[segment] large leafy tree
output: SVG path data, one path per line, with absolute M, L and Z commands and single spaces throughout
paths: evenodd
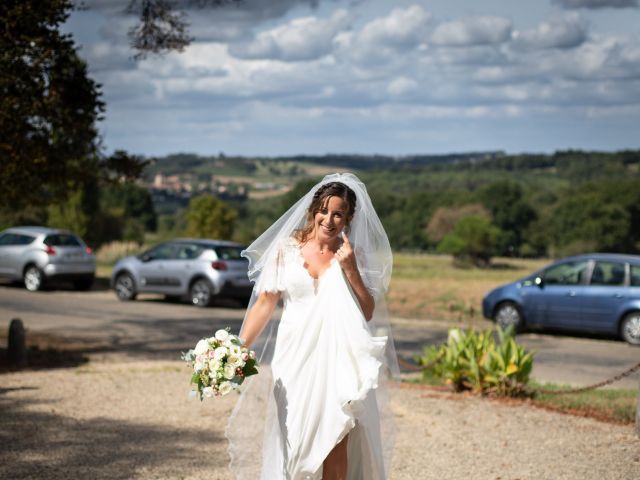
M 59 27 L 66 19 L 73 5 L 67 0 L 53 0 L 42 2 L 31 0 L 6 0 L 0 3 L 0 16 L 3 25 L 0 31 L 0 154 L 2 161 L 0 177 L 4 205 L 14 209 L 29 205 L 41 205 L 67 197 L 68 192 L 77 190 L 88 174 L 98 169 L 96 123 L 104 109 L 98 86 L 87 74 L 86 64 L 79 58 L 72 37 L 59 32 Z
M 191 199 L 187 215 L 187 235 L 196 238 L 232 239 L 234 224 L 237 214 L 235 210 L 228 206 L 221 200 L 210 195 L 205 194 Z

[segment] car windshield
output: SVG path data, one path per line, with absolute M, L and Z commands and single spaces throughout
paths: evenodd
M 238 260 L 242 259 L 241 254 L 243 247 L 229 246 L 218 246 L 220 247 L 215 247 L 215 251 L 219 259 L 224 260 Z
M 81 245 L 78 239 L 74 235 L 68 234 L 53 234 L 55 235 L 50 235 L 45 238 L 44 243 L 49 246 L 57 246 L 61 247 L 68 246 L 76 247 Z

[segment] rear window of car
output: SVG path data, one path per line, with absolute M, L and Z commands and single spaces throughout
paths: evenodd
M 238 260 L 242 259 L 241 254 L 243 247 L 225 246 L 215 247 L 215 251 L 219 259 L 224 260 Z
M 640 266 L 632 265 L 630 271 L 631 275 L 630 282 L 631 286 L 640 287 Z
M 61 247 L 68 246 L 82 246 L 78 239 L 74 235 L 66 234 L 54 234 L 46 237 L 44 243 L 49 246 L 57 246 Z

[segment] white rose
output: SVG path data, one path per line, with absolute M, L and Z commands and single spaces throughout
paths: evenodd
M 227 355 L 228 355 L 229 351 L 226 347 L 222 346 L 221 347 L 217 347 L 214 351 L 214 358 L 219 360 L 223 358 Z
M 241 347 L 237 345 L 233 345 L 229 348 L 231 355 L 233 355 L 237 356 L 241 355 L 242 351 Z
M 224 378 L 231 380 L 235 375 L 235 368 L 233 365 L 227 364 L 224 368 Z
M 207 340 L 205 339 L 201 339 L 197 344 L 194 350 L 194 351 L 196 355 L 201 355 L 205 353 L 209 348 L 209 344 Z
M 208 365 L 210 370 L 213 372 L 217 371 L 220 366 L 220 364 L 218 360 L 212 359 L 213 360 L 209 360 Z
M 232 366 L 235 368 L 243 366 L 243 362 L 239 355 L 230 355 L 227 360 L 227 364 Z
M 232 383 L 228 381 L 224 381 L 219 385 L 218 390 L 221 395 L 225 395 L 229 393 L 233 388 Z
M 202 392 L 205 397 L 209 398 L 213 397 L 214 393 L 213 387 L 210 386 L 203 388 L 203 392 Z
M 221 329 L 215 332 L 215 337 L 218 341 L 223 342 L 229 337 L 229 334 L 227 330 Z
M 249 354 L 246 352 L 242 353 L 241 356 L 242 360 L 246 362 L 249 358 Z
M 194 371 L 196 372 L 200 372 L 198 371 L 202 370 L 205 366 L 204 362 L 201 357 L 194 362 Z

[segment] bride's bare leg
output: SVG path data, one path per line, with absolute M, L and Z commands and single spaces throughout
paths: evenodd
M 336 445 L 326 458 L 323 464 L 323 469 L 322 480 L 346 480 L 347 470 L 347 457 L 348 435 L 346 435 L 341 442 Z

